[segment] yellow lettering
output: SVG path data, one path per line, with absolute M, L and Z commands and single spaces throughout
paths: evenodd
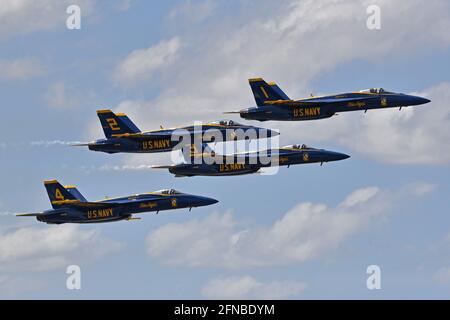
M 91 210 L 87 212 L 87 218 L 90 219 L 105 218 L 109 217 L 113 217 L 113 210 L 111 207 L 110 209 L 96 210 Z
M 162 149 L 169 148 L 170 146 L 170 140 L 166 139 L 162 140 L 146 141 L 143 141 L 142 146 L 143 149 L 145 150 L 158 149 Z
M 366 106 L 366 103 L 364 102 L 349 102 L 348 105 L 349 107 L 353 107 L 360 108 Z

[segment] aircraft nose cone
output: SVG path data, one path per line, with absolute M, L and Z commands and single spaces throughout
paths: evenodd
M 346 154 L 343 153 L 333 152 L 331 154 L 332 161 L 337 161 L 344 160 L 350 158 L 350 156 Z
M 421 99 L 420 104 L 426 104 L 431 102 L 431 100 L 424 98 L 419 98 Z
M 208 205 L 212 205 L 218 203 L 219 201 L 215 199 L 209 198 L 208 201 Z
M 413 104 L 416 105 L 421 105 L 426 104 L 430 102 L 431 102 L 431 100 L 421 97 L 418 96 L 414 96 L 413 99 Z
M 218 200 L 211 198 L 206 197 L 202 197 L 201 201 L 200 202 L 201 205 L 203 206 L 207 206 L 215 204 L 219 202 Z

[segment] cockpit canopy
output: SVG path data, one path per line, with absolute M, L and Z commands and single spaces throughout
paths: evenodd
M 386 89 L 380 88 L 372 88 L 370 89 L 362 90 L 359 92 L 364 93 L 380 94 L 393 93 L 385 90 Z
M 210 123 L 212 124 L 224 126 L 241 126 L 241 124 L 236 122 L 232 120 L 221 120 L 219 121 L 215 121 Z
M 306 146 L 308 145 L 302 144 L 303 145 L 293 144 L 295 145 L 290 145 L 285 147 L 285 148 L 294 149 L 302 150 L 307 149 L 313 149 L 313 148 Z
M 178 194 L 182 194 L 182 192 L 180 192 L 174 189 L 163 189 L 165 190 L 160 190 L 155 193 L 157 193 L 165 195 L 171 195 Z

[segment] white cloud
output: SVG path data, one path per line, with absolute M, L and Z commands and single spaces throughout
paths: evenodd
M 66 108 L 73 107 L 75 103 L 74 102 L 72 97 L 67 92 L 66 86 L 63 82 L 60 82 L 53 84 L 49 89 L 45 97 L 45 98 L 47 102 L 51 107 L 58 108 Z
M 338 139 L 341 144 L 351 148 L 356 151 L 370 156 L 384 162 L 406 164 L 450 164 L 450 149 L 445 147 L 450 139 L 450 111 L 448 107 L 448 102 L 450 98 L 450 83 L 443 83 L 435 87 L 425 90 L 421 95 L 429 97 L 433 103 L 422 106 L 404 109 L 400 112 L 393 110 L 378 110 L 369 114 L 361 119 L 357 119 L 351 123 L 352 119 L 348 118 L 346 129 Z
M 367 201 L 374 196 L 379 192 L 379 189 L 375 187 L 367 187 L 369 188 L 365 188 L 357 190 L 352 193 L 346 198 L 342 204 L 342 206 L 347 207 L 351 207 L 356 205 L 360 203 L 363 203 Z
M 329 207 L 324 204 L 301 203 L 286 213 L 279 219 L 269 226 L 253 226 L 247 227 L 235 219 L 231 213 L 214 213 L 203 219 L 197 219 L 182 223 L 174 223 L 163 226 L 150 233 L 147 238 L 147 246 L 149 255 L 169 265 L 186 265 L 194 267 L 205 266 L 217 266 L 229 268 L 255 267 L 277 265 L 299 264 L 315 258 L 338 247 L 347 239 L 353 235 L 365 229 L 369 224 L 377 221 L 390 211 L 392 205 L 406 195 L 410 195 L 409 190 L 416 190 L 417 186 L 406 186 L 395 192 L 382 191 L 374 187 L 359 189 L 352 193 L 340 204 L 335 207 Z
M 171 64 L 174 60 L 178 51 L 181 46 L 181 42 L 179 38 L 176 37 L 169 40 L 163 41 L 146 49 L 135 50 L 122 61 L 115 72 L 115 78 L 118 82 L 127 86 L 133 85 L 146 80 L 151 79 L 154 73 Z
M 171 10 L 169 14 L 169 19 L 173 20 L 179 23 L 181 19 L 190 22 L 197 23 L 202 21 L 211 16 L 215 11 L 218 5 L 217 2 L 210 0 L 187 0 L 178 5 Z
M 284 299 L 301 294 L 304 290 L 306 286 L 304 283 L 295 281 L 280 281 L 262 282 L 250 276 L 242 276 L 238 277 L 224 277 L 213 279 L 203 287 L 201 291 L 203 296 L 207 299 Z
M 405 192 L 411 195 L 418 196 L 423 196 L 431 193 L 434 192 L 438 185 L 429 183 L 417 183 L 409 185 L 409 187 L 405 189 Z
M 0 230 L 0 270 L 13 271 L 25 270 L 32 271 L 45 271 L 63 267 L 75 262 L 80 264 L 118 250 L 122 247 L 120 244 L 111 240 L 103 238 L 98 230 L 93 230 L 85 231 L 74 225 L 66 225 L 57 227 L 41 228 L 37 227 L 25 228 L 20 228 L 11 232 Z M 92 246 L 93 242 L 97 245 Z
M 65 82 L 60 81 L 53 84 L 49 87 L 47 91 L 44 95 L 44 99 L 47 104 L 51 107 L 57 109 L 64 109 L 75 108 L 85 106 L 93 106 L 95 98 L 95 93 L 91 92 L 83 92 L 76 86 L 67 85 Z
M 8 60 L 4 59 L 0 59 L 0 80 L 28 80 L 40 76 L 45 73 L 45 69 L 42 65 L 37 59 L 31 58 L 20 58 L 18 59 Z
M 85 18 L 91 14 L 97 1 L 93 0 L 41 0 L 37 1 L 33 0 L 0 0 L 0 20 L 2 23 L 0 30 L 0 39 L 8 38 L 14 36 L 39 31 L 57 29 L 64 30 L 66 26 L 65 22 L 68 16 L 66 13 L 66 9 L 69 5 L 78 4 L 82 11 L 82 17 Z

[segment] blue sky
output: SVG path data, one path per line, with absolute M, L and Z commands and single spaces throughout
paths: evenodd
M 450 4 L 444 0 L 430 0 L 425 8 L 419 0 L 375 1 L 235 1 L 189 0 L 152 2 L 140 0 L 20 1 L 0 0 L 0 20 L 5 27 L 0 33 L 0 97 L 2 112 L 0 123 L 0 298 L 99 298 L 103 299 L 220 298 L 283 298 L 294 299 L 326 298 L 449 298 L 450 278 L 449 175 L 450 102 Z M 94 110 L 105 107 L 128 114 L 142 130 L 220 119 L 223 112 L 254 105 L 247 78 L 258 76 L 276 82 L 294 99 L 314 94 L 343 92 L 375 87 L 427 96 L 433 103 L 415 108 L 346 114 L 322 121 L 294 123 L 263 123 L 281 131 L 280 145 L 302 143 L 350 154 L 351 159 L 323 166 L 309 165 L 280 169 L 277 175 L 178 179 L 162 171 L 152 171 L 144 166 L 166 163 L 170 155 L 105 155 L 67 146 L 68 142 L 92 140 L 103 136 Z M 143 216 L 141 221 L 85 226 L 48 226 L 33 220 L 19 220 L 13 213 L 44 210 L 50 207 L 42 181 L 55 178 L 76 186 L 90 200 L 170 188 L 216 198 L 221 202 L 213 207 Z M 70 31 L 65 27 L 66 7 L 76 2 L 82 8 L 82 29 Z M 82 291 L 66 290 L 66 266 L 77 263 L 82 269 Z M 366 267 L 373 264 L 381 267 L 382 290 L 366 289 Z M 372 4 L 381 6 L 381 30 L 368 30 L 366 8 Z

